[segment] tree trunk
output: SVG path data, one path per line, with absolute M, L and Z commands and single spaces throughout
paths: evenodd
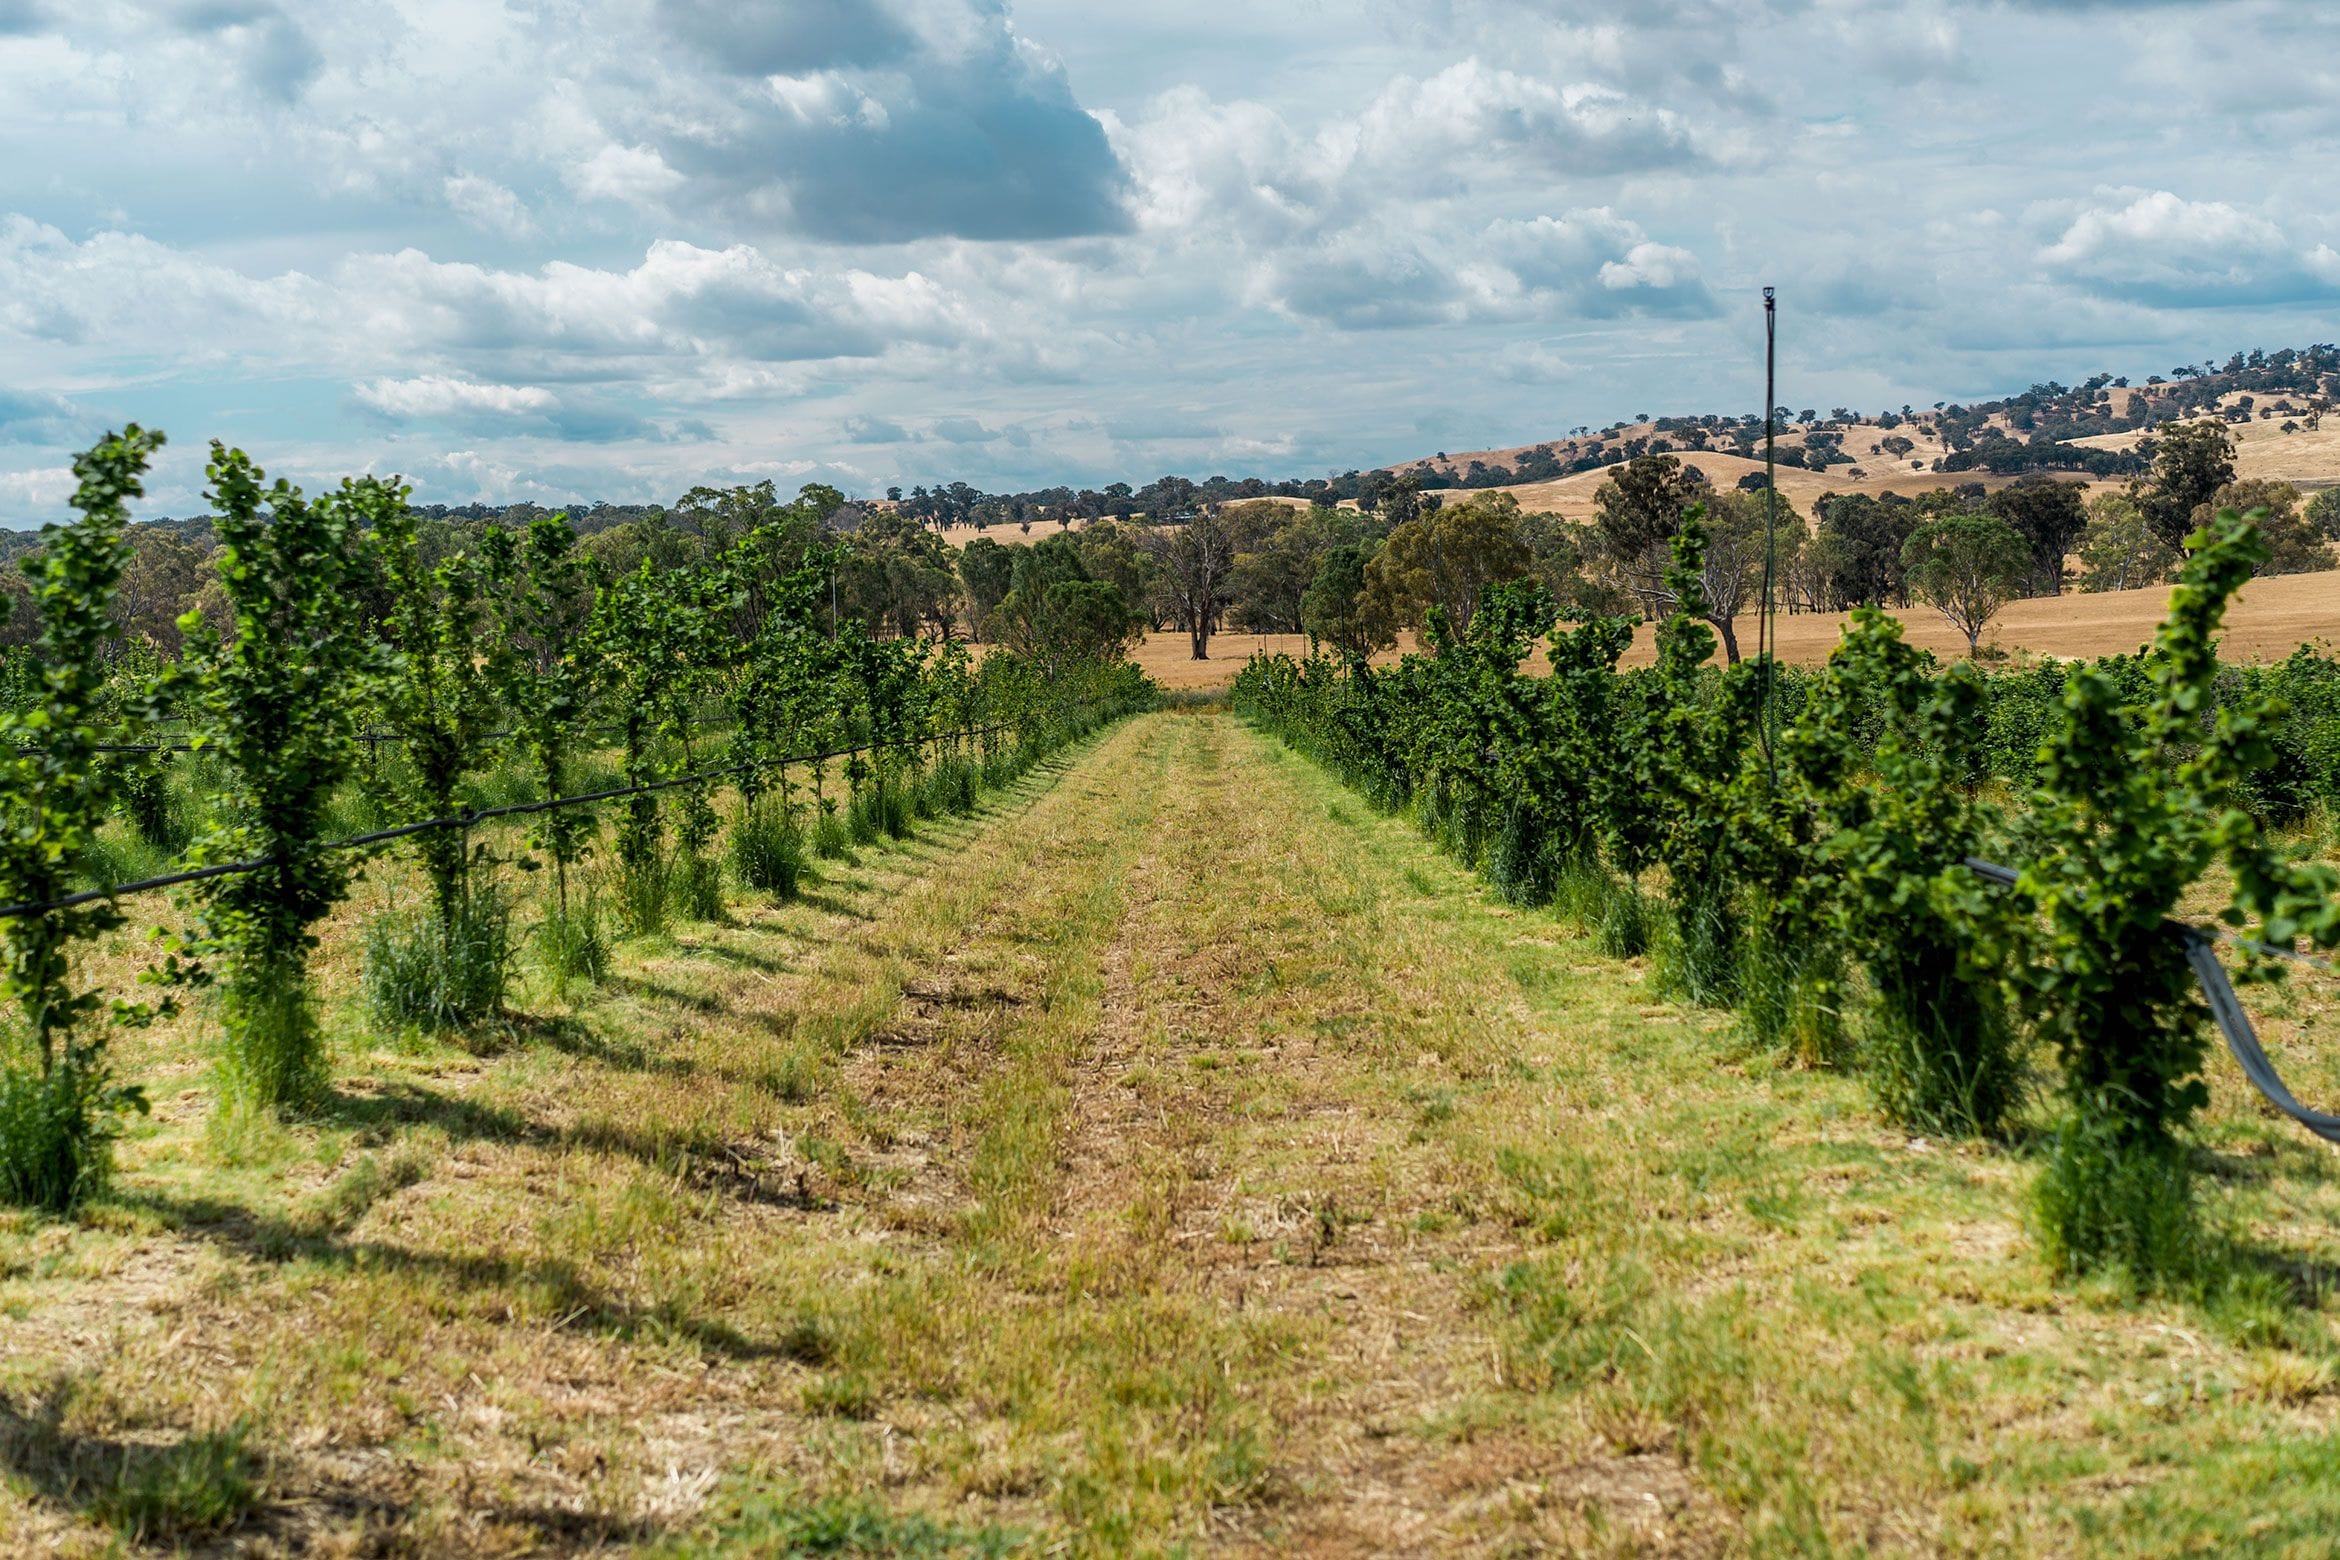
M 1735 619 L 1731 617 L 1710 617 L 1706 620 L 1717 632 L 1726 657 L 1726 664 L 1733 665 L 1740 663 L 1741 657 L 1735 634 Z

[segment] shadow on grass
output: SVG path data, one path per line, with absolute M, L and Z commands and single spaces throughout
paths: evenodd
M 611 973 L 602 983 L 604 989 L 643 999 L 664 1002 L 696 1014 L 705 1015 L 723 1011 L 723 1003 L 720 997 L 711 993 L 695 992 L 646 976 L 635 974 Z
M 776 977 L 800 973 L 794 964 L 737 945 L 732 941 L 707 940 L 677 946 L 677 952 L 683 955 Z M 756 935 L 769 936 L 773 929 L 751 928 Z
M 335 1092 L 315 1115 L 323 1123 L 374 1133 L 398 1126 L 434 1127 L 452 1142 L 480 1141 L 516 1144 L 555 1153 L 580 1150 L 631 1159 L 662 1174 L 692 1177 L 695 1166 L 736 1152 L 725 1140 L 703 1124 L 633 1127 L 605 1118 L 590 1118 L 573 1126 L 549 1126 L 514 1109 L 429 1090 L 405 1081 L 392 1081 L 368 1093 Z M 763 1077 L 724 1080 L 764 1088 Z
M 284 1219 L 220 1197 L 175 1194 L 144 1188 L 117 1192 L 114 1201 L 160 1218 L 181 1232 L 225 1246 L 249 1258 L 274 1264 L 298 1262 L 343 1271 L 392 1273 L 468 1293 L 484 1293 L 527 1302 L 526 1310 L 564 1329 L 587 1331 L 621 1341 L 676 1341 L 735 1360 L 751 1361 L 786 1356 L 787 1346 L 753 1340 L 727 1324 L 688 1315 L 670 1301 L 638 1306 L 599 1292 L 568 1260 L 422 1251 L 387 1241 L 346 1239 L 322 1219 Z
M 612 1070 L 642 1075 L 684 1078 L 696 1077 L 702 1069 L 690 1058 L 659 1054 L 641 1040 L 609 1035 L 579 1018 L 513 1015 L 515 1037 Z
M 77 1382 L 67 1376 L 24 1400 L 0 1393 L 0 1468 L 28 1487 L 35 1498 L 101 1523 L 130 1544 L 207 1552 L 218 1545 L 259 1542 L 275 1553 L 308 1549 L 317 1528 L 361 1528 L 379 1539 L 419 1515 L 419 1504 L 276 1461 L 253 1447 L 245 1426 L 151 1442 L 64 1429 Z M 522 1548 L 586 1552 L 647 1541 L 659 1535 L 650 1524 L 610 1515 L 509 1502 L 472 1503 L 457 1497 L 468 1516 L 509 1535 L 526 1535 Z
M 44 1499 L 68 1507 L 102 1524 L 132 1543 L 154 1542 L 175 1547 L 221 1535 L 244 1524 L 260 1503 L 264 1470 L 242 1427 L 162 1441 L 137 1441 L 69 1431 L 63 1427 L 76 1390 L 72 1378 L 65 1378 L 26 1403 L 0 1394 L 0 1464 Z
M 872 910 L 834 894 L 808 888 L 799 891 L 798 902 L 840 919 L 863 922 L 875 922 L 876 916 Z M 865 887 L 856 891 L 878 896 L 881 892 L 872 887 Z

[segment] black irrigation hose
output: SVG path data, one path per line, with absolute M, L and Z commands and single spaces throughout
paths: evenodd
M 965 740 L 1014 729 L 1025 722 L 1010 721 L 979 728 L 948 731 L 727 766 L 646 784 L 472 811 L 453 817 L 433 819 L 319 844 L 309 854 L 361 848 L 436 830 L 470 827 L 479 822 L 653 793 L 774 767 L 821 762 L 852 755 L 951 740 Z M 51 901 L 0 906 L 0 920 L 23 919 L 104 900 L 135 895 L 220 877 L 264 870 L 285 861 L 278 856 L 209 866 L 65 896 Z M 1081 710 L 1101 701 L 1090 700 L 1071 708 Z
M 190 742 L 131 744 L 96 743 L 88 745 L 88 751 L 103 754 L 172 754 L 198 751 L 197 745 Z M 362 732 L 354 739 L 371 745 L 412 740 L 403 734 L 387 732 Z M 693 728 L 736 724 L 735 717 L 708 717 L 689 720 L 682 723 Z M 482 734 L 477 740 L 485 742 L 513 739 L 525 734 L 517 730 L 502 730 Z M 587 733 L 616 733 L 625 730 L 621 725 L 595 724 L 576 728 Z M 21 745 L 14 750 L 20 755 L 31 756 L 51 751 L 41 746 Z M 185 717 L 164 717 L 169 720 L 184 721 Z
M 2331 962 L 2286 948 L 2170 917 L 2164 923 L 2178 937 L 2220 1032 L 2247 1079 L 2280 1112 L 2323 1140 L 2340 1145 L 2340 1117 L 2303 1106 L 2288 1089 L 2263 1047 L 2215 951 L 2214 939 L 2224 940 L 2258 953 L 2279 956 L 2329 969 Z M 1963 863 L 1980 877 L 2000 886 L 2014 886 L 2020 879 L 2015 869 L 1969 856 Z

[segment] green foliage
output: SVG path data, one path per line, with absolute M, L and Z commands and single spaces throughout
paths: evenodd
M 2034 1200 L 2043 1249 L 2064 1268 L 2119 1266 L 2147 1283 L 2181 1273 L 2199 1244 L 2183 1134 L 2202 1097 L 2203 1036 L 2193 977 L 2166 919 L 2209 867 L 2223 863 L 2236 883 L 2227 917 L 2278 945 L 2340 942 L 2340 876 L 2272 844 L 2266 821 L 2328 803 L 2340 773 L 2340 666 L 2309 652 L 2273 668 L 2219 669 L 2212 650 L 2220 613 L 2264 551 L 2251 522 L 2230 515 L 2187 539 L 2193 558 L 2150 652 L 1988 678 L 1969 662 L 1944 669 L 1875 611 L 1856 611 L 1830 664 L 1817 675 L 1756 664 L 1710 669 L 1701 519 L 1694 510 L 1677 523 L 1653 668 L 1617 671 L 1630 626 L 1598 618 L 1552 632 L 1548 678 L 1518 670 L 1551 605 L 1527 585 L 1484 590 L 1466 633 L 1430 613 L 1430 650 L 1387 668 L 1259 656 L 1236 679 L 1236 707 L 1389 808 L 1408 807 L 1446 848 L 1518 903 L 1552 902 L 1617 957 L 1654 951 L 1660 976 L 1690 1000 L 1737 1005 L 1752 1035 L 1808 1061 L 1860 1064 L 1889 1118 L 1932 1133 L 2005 1135 L 2025 1097 L 2031 1040 L 2053 1057 L 2063 1112 Z M 1983 854 L 2027 863 L 2015 892 L 1985 882 L 1965 862 Z M 1990 799 L 1994 775 L 2015 783 L 2030 807 L 2011 819 Z M 1768 684 L 1787 728 L 1774 747 L 1757 717 Z M 2009 569 L 2038 561 L 2006 530 Z M 1662 891 L 1665 914 L 1653 915 L 1645 879 Z M 1860 1045 L 1848 1052 L 1840 1038 L 1855 1017 Z M 1920 572 L 1940 547 L 1910 549 Z
M 623 733 L 625 783 L 648 787 L 689 771 L 688 731 L 700 685 L 721 665 L 708 663 L 722 626 L 712 610 L 721 604 L 726 582 L 700 569 L 675 570 L 661 576 L 646 559 L 639 570 L 598 586 L 589 631 L 589 651 L 599 660 Z M 715 830 L 714 813 L 702 783 L 675 791 L 681 862 L 669 863 L 665 845 L 665 819 L 658 792 L 639 793 L 624 800 L 616 839 L 618 907 L 628 929 L 641 936 L 662 930 L 676 865 L 695 880 L 694 861 Z M 680 765 L 663 756 L 666 747 L 682 742 Z
M 2248 580 L 2265 547 L 2251 521 L 2228 512 L 2186 539 L 2191 553 L 2156 641 L 2141 705 L 2132 708 L 2121 684 L 2100 670 L 2079 670 L 2066 686 L 2059 723 L 2043 749 L 2039 790 L 2021 831 L 2030 956 L 2022 965 L 2025 1006 L 2061 1064 L 2070 1151 L 2051 1161 L 2040 1213 L 2056 1220 L 2049 1245 L 2073 1265 L 2122 1260 L 2143 1278 L 2154 1275 L 2159 1246 L 2138 1241 L 2096 1215 L 2128 1206 L 2115 1187 L 2098 1194 L 2076 1179 L 2100 1172 L 2122 1183 L 2146 1175 L 2165 1200 L 2184 1205 L 2189 1195 L 2179 1135 L 2208 1098 L 2199 1073 L 2206 1046 L 2204 1015 L 2189 968 L 2165 919 L 2210 864 L 2223 859 L 2237 879 L 2232 920 L 2259 915 L 2267 940 L 2286 946 L 2303 933 L 2326 945 L 2340 940 L 2340 907 L 2331 870 L 2295 862 L 2275 849 L 2242 803 L 2243 780 L 2270 757 L 2266 728 L 2279 711 L 2266 702 L 2215 708 L 2215 635 L 2232 594 Z
M 363 989 L 369 1012 L 379 1025 L 392 1030 L 414 1027 L 433 1033 L 456 1030 L 500 1012 L 515 958 L 510 896 L 499 885 L 482 882 L 469 887 L 456 901 L 451 915 L 436 904 L 417 910 L 384 912 L 365 928 Z
M 113 1144 L 120 1135 L 124 1114 L 147 1109 L 142 1089 L 115 1084 L 95 1043 L 65 1047 L 54 1063 L 44 1069 L 19 1054 L 0 1064 L 0 1201 L 56 1212 L 65 1211 L 104 1188 L 111 1176 Z
M 731 858 L 743 884 L 784 900 L 798 894 L 806 869 L 806 837 L 794 812 L 778 797 L 769 794 L 741 802 L 730 832 Z
M 706 922 L 721 921 L 724 915 L 721 863 L 715 858 L 693 852 L 678 852 L 670 864 L 669 887 L 672 909 L 684 919 Z
M 608 974 L 610 947 L 602 925 L 600 894 L 591 889 L 550 908 L 535 932 L 539 960 L 555 991 L 565 993 L 571 982 L 599 983 Z
M 1914 594 L 1933 605 L 1966 638 L 1970 657 L 1976 653 L 1981 632 L 2004 605 L 2020 593 L 2034 564 L 2032 544 L 2014 525 L 1990 514 L 1954 513 L 1921 524 L 1907 537 L 1902 550 L 1903 574 Z
M 621 847 L 605 879 L 620 924 L 629 936 L 658 937 L 666 931 L 674 884 L 674 865 L 667 851 L 658 843 L 626 849 L 621 839 Z
M 1371 550 L 1355 543 L 1333 547 L 1326 552 L 1301 600 L 1301 625 L 1306 635 L 1344 657 L 1364 657 L 1395 642 L 1396 626 L 1378 599 L 1369 593 L 1366 569 Z
M 200 860 L 265 860 L 260 870 L 212 879 L 201 890 L 201 934 L 195 946 L 219 951 L 226 968 L 224 1077 L 244 1104 L 271 1108 L 302 1103 L 323 1089 L 322 1045 L 309 1004 L 307 970 L 313 924 L 344 896 L 352 866 L 350 855 L 320 850 L 335 792 L 354 765 L 366 692 L 379 670 L 379 654 L 363 613 L 371 561 L 364 536 L 403 511 L 399 490 L 370 477 L 345 481 L 338 491 L 312 500 L 282 480 L 270 487 L 244 454 L 214 443 L 208 470 L 221 552 L 221 581 L 233 620 L 225 640 L 201 632 L 199 614 L 187 622 L 190 649 L 180 690 L 199 745 L 221 759 L 222 819 L 196 848 Z
M 2165 426 L 2156 434 L 2150 479 L 2138 494 L 2138 509 L 2146 525 L 2170 548 L 2186 546 L 2198 523 L 2197 516 L 2235 476 L 2233 440 L 2222 420 L 2207 418 Z
M 1705 538 L 1700 510 L 1692 508 L 1676 533 L 1667 585 L 1676 607 L 1658 628 L 1655 674 L 1636 683 L 1639 698 L 1631 710 L 1631 788 L 1647 802 L 1646 826 L 1656 860 L 1664 867 L 1670 924 L 1660 965 L 1667 984 L 1696 1003 L 1727 1006 L 1735 995 L 1742 921 L 1733 902 L 1732 830 L 1737 818 L 1731 795 L 1759 709 L 1760 686 L 1743 665 L 1726 674 L 1715 699 L 1699 697 L 1700 667 L 1714 653 L 1715 636 L 1702 619 L 1700 582 Z
M 0 796 L 7 820 L 0 830 L 0 902 L 45 904 L 68 893 L 92 856 L 115 797 L 119 770 L 97 753 L 106 643 L 114 636 L 113 603 L 129 553 L 125 534 L 128 501 L 142 495 L 141 476 L 162 437 L 131 425 L 75 459 L 77 521 L 45 529 L 42 552 L 26 565 L 38 618 L 37 680 L 17 706 L 0 714 Z M 10 1039 L 0 1042 L 0 1198 L 55 1210 L 67 1208 L 104 1180 L 122 1113 L 147 1109 L 143 1093 L 111 1083 L 96 992 L 73 983 L 70 952 L 74 940 L 122 924 L 118 912 L 102 901 L 94 906 L 14 917 L 0 923 L 0 997 L 16 1010 Z M 115 1018 L 136 1021 L 139 1011 L 117 1008 Z
M 1926 656 L 1905 643 L 1898 624 L 1872 609 L 1858 609 L 1786 743 L 1792 763 L 1820 823 L 1811 865 L 1828 887 L 1828 932 L 1865 967 L 1873 995 L 1864 1053 L 1886 1114 L 1922 1130 L 1989 1135 L 2001 1131 L 2018 1098 L 2021 1079 L 1997 974 L 2005 956 L 2001 901 L 1962 863 L 1981 848 L 1981 818 L 1970 786 L 1984 684 L 1970 663 L 1936 674 Z M 1863 706 L 1883 715 L 1860 767 L 1841 737 Z
M 2031 1223 L 2045 1259 L 2057 1270 L 2075 1274 L 2113 1269 L 2144 1286 L 2180 1285 L 2201 1271 L 2202 1230 L 2187 1147 L 2172 1140 L 2138 1137 L 2110 1113 L 2068 1117 L 2054 1132 L 2031 1192 Z
M 466 778 L 489 763 L 488 735 L 496 723 L 501 644 L 483 642 L 482 588 L 488 582 L 481 564 L 460 554 L 431 568 L 424 562 L 404 486 L 386 486 L 370 517 L 391 605 L 377 716 L 388 731 L 403 739 L 402 753 L 416 790 L 402 822 L 451 817 L 462 811 L 460 792 Z M 438 828 L 412 836 L 431 886 L 438 925 L 451 933 L 464 923 L 469 870 L 465 831 Z
M 592 576 L 564 515 L 536 517 L 516 546 L 507 531 L 490 531 L 484 552 L 497 606 L 496 651 L 485 663 L 546 800 L 594 790 L 578 784 L 576 754 L 581 730 L 593 711 L 600 682 L 599 665 L 589 637 L 594 599 Z M 553 858 L 556 884 L 556 912 L 565 917 L 569 904 L 569 872 L 587 857 L 595 819 L 587 807 L 564 807 L 534 815 L 529 843 Z

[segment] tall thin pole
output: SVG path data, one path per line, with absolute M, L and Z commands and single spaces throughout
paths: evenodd
M 1762 594 L 1759 605 L 1758 655 L 1763 667 L 1764 741 L 1769 786 L 1776 792 L 1776 737 L 1775 666 L 1777 654 L 1775 593 L 1776 549 L 1775 425 L 1777 400 L 1775 379 L 1776 319 L 1775 288 L 1763 287 L 1765 338 L 1765 480 L 1766 539 Z

